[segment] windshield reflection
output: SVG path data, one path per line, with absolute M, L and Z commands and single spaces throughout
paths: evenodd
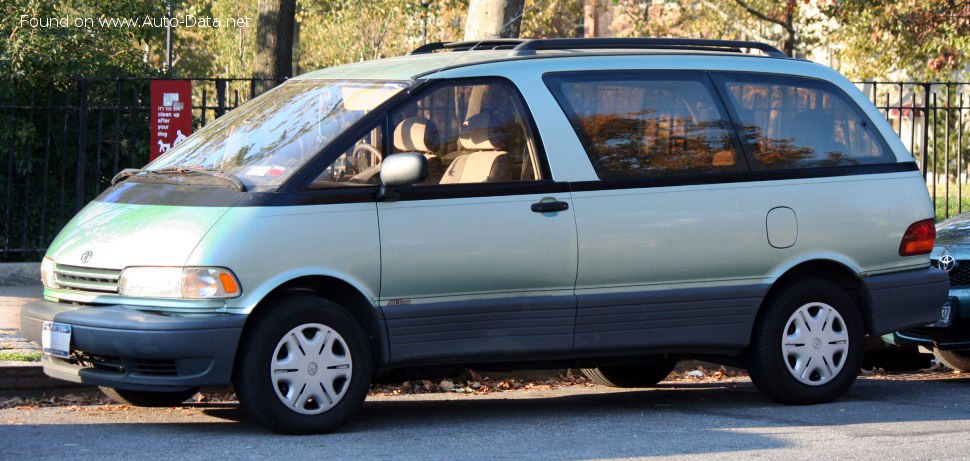
M 203 128 L 148 165 L 145 169 L 154 170 L 181 168 L 196 170 L 216 171 L 235 176 L 247 187 L 276 187 L 317 154 L 344 130 L 359 120 L 367 113 L 406 87 L 406 83 L 320 80 L 291 80 L 240 107 Z

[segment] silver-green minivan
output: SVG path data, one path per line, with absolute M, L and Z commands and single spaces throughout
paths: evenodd
M 775 49 L 758 43 L 664 39 L 559 39 L 430 44 L 406 56 L 324 69 L 294 78 L 205 127 L 141 170 L 126 170 L 60 232 L 41 264 L 45 299 L 22 309 L 22 330 L 45 349 L 44 372 L 56 378 L 96 385 L 118 400 L 138 405 L 177 405 L 203 386 L 234 386 L 243 409 L 254 421 L 285 434 L 327 432 L 341 425 L 362 402 L 372 381 L 446 375 L 456 369 L 579 368 L 597 383 L 631 387 L 652 386 L 664 378 L 679 358 L 692 357 L 745 366 L 758 388 L 776 401 L 799 404 L 831 401 L 846 391 L 859 373 L 865 337 L 937 320 L 948 291 L 947 276 L 928 262 L 934 241 L 933 208 L 917 165 L 880 114 L 850 82 L 826 66 L 787 58 Z

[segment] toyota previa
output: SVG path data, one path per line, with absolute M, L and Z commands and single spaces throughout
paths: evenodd
M 598 384 L 643 388 L 660 382 L 680 358 L 698 358 L 745 367 L 761 392 L 780 403 L 807 404 L 831 401 L 847 391 L 859 372 L 866 337 L 938 321 L 948 290 L 947 275 L 928 263 L 935 237 L 933 208 L 917 165 L 874 106 L 844 77 L 823 65 L 789 58 L 770 46 L 749 42 L 665 39 L 541 39 L 429 44 L 405 56 L 328 68 L 296 77 L 214 121 L 143 168 L 123 171 L 57 235 L 42 262 L 44 298 L 22 309 L 23 332 L 44 347 L 43 370 L 52 377 L 98 386 L 117 400 L 145 406 L 176 406 L 202 387 L 233 385 L 245 414 L 263 426 L 286 434 L 333 431 L 355 412 L 374 381 L 448 375 L 469 366 L 476 369 L 577 368 Z

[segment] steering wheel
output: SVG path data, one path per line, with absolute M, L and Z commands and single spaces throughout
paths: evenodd
M 351 157 L 354 161 L 355 174 L 361 172 L 357 168 L 357 160 L 363 158 L 363 155 L 370 154 L 375 159 L 371 166 L 376 165 L 381 163 L 383 159 L 383 155 L 379 149 L 368 143 L 360 143 L 355 146 Z

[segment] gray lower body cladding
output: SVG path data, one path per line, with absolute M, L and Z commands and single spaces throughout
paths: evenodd
M 383 307 L 387 330 L 391 366 L 431 363 L 467 363 L 562 358 L 603 357 L 672 352 L 718 355 L 737 355 L 748 346 L 755 320 L 771 284 L 754 284 L 741 286 L 587 294 L 568 296 L 527 297 Z M 869 333 L 879 334 L 910 326 L 930 323 L 938 317 L 948 289 L 946 274 L 934 267 L 864 278 L 867 291 Z

